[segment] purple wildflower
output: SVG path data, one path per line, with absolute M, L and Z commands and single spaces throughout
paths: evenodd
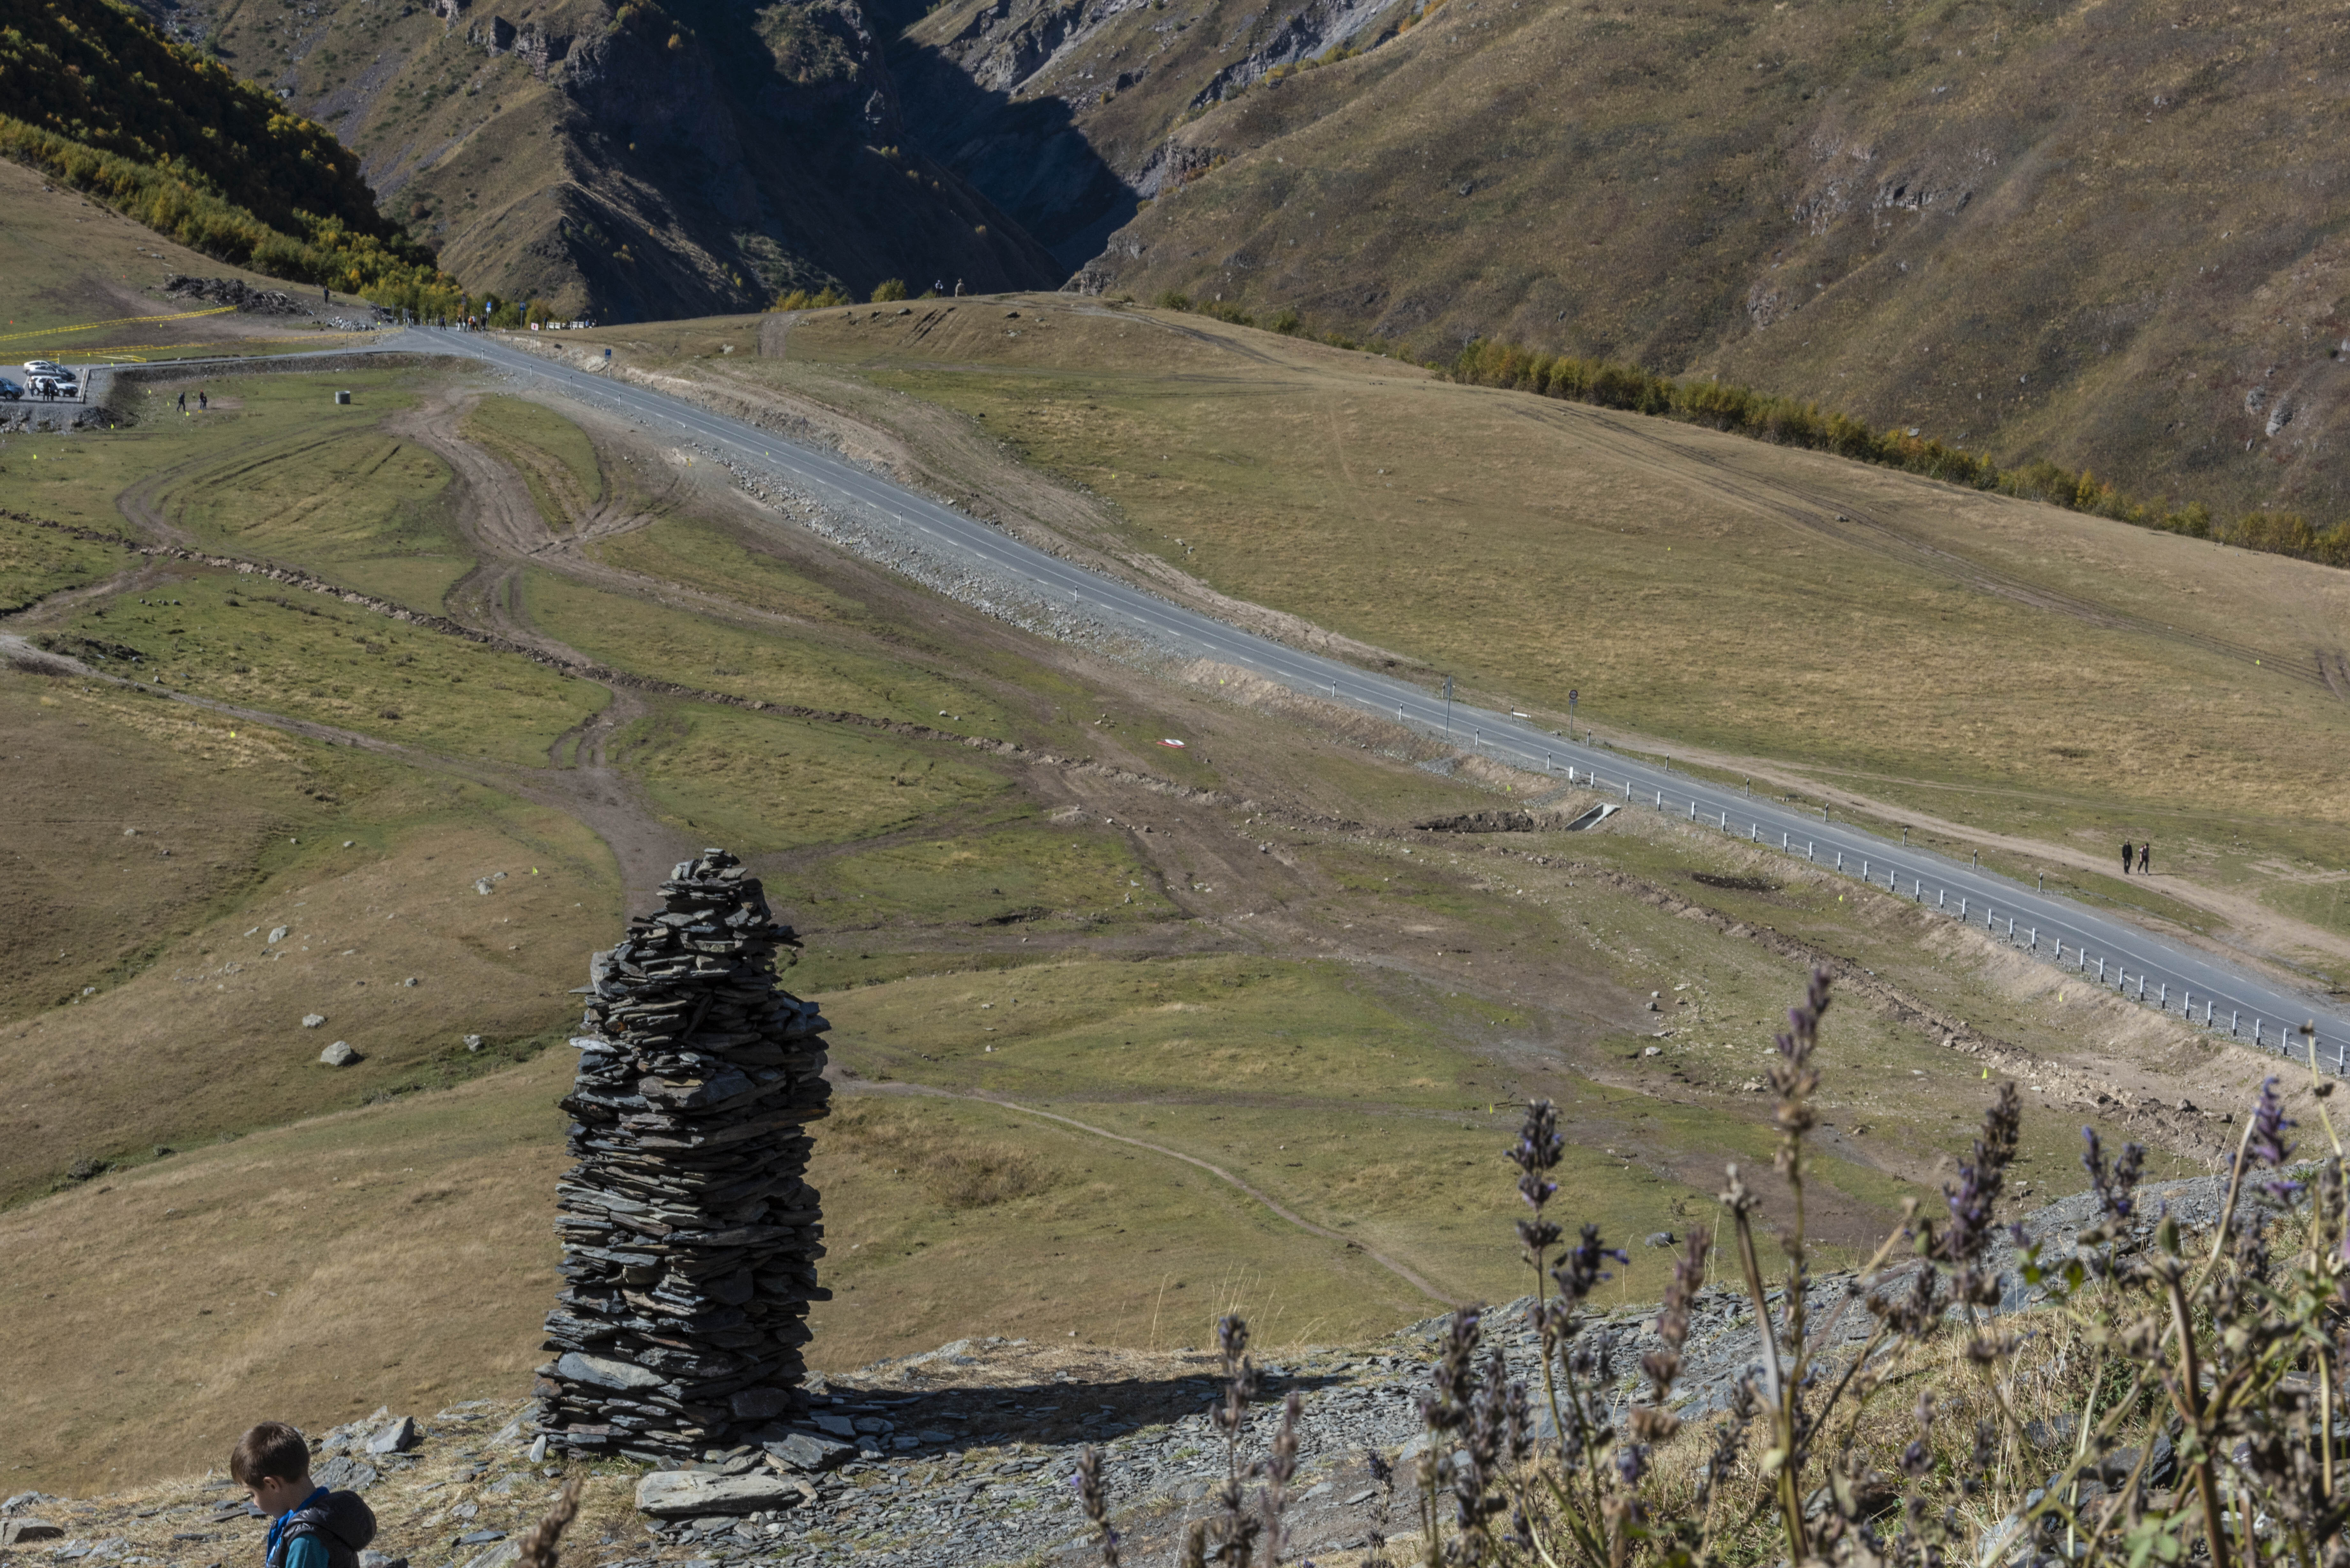
M 2254 1109 L 2246 1149 L 2251 1159 L 2262 1168 L 2281 1171 L 2292 1158 L 2293 1147 L 2285 1136 L 2296 1124 L 2284 1114 L 2284 1106 L 2276 1090 L 2277 1079 L 2273 1075 L 2265 1080 Z M 2260 1183 L 2262 1190 L 2279 1202 L 2287 1201 L 2300 1190 L 2300 1184 L 2279 1176 Z
M 1534 1217 L 1517 1221 L 1517 1231 L 1529 1261 L 1539 1266 L 1542 1258 L 1563 1236 L 1560 1227 L 1544 1217 L 1544 1206 L 1558 1189 L 1548 1173 L 1557 1166 L 1563 1154 L 1564 1139 L 1557 1128 L 1555 1106 L 1546 1099 L 1536 1099 L 1528 1107 L 1518 1140 L 1509 1156 L 1523 1172 L 1517 1187 L 1521 1196 L 1534 1211 Z

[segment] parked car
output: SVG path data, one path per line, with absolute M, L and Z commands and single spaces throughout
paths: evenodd
M 0 400 L 20 400 L 24 395 L 24 388 L 4 377 L 0 377 Z
M 48 377 L 57 379 L 70 379 L 73 373 L 66 367 L 57 362 L 46 359 L 36 359 L 24 362 L 23 369 L 28 378 Z

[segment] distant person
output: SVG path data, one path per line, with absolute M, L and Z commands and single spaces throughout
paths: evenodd
M 177 410 L 184 415 L 187 410 L 187 401 L 184 389 L 177 397 Z
M 2151 847 L 2150 841 L 2140 844 L 2138 855 L 2138 867 L 2141 875 L 2150 875 L 2150 866 Z
M 2134 846 L 2130 842 L 2125 841 L 2121 847 L 2122 872 L 2126 876 L 2129 875 L 2133 863 Z
M 330 287 L 322 286 L 322 303 L 331 304 L 331 294 Z
M 208 411 L 208 394 L 200 389 L 199 395 L 199 411 Z
M 237 1442 L 229 1462 L 233 1478 L 245 1489 L 255 1506 L 273 1521 L 265 1542 L 265 1568 L 359 1568 L 359 1553 L 375 1538 L 376 1522 L 370 1510 L 354 1491 L 331 1492 L 310 1479 L 308 1442 L 296 1428 L 280 1422 L 264 1422 L 249 1429 Z

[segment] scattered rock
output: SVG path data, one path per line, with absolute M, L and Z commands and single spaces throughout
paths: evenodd
M 312 1477 L 318 1484 L 332 1489 L 364 1492 L 380 1478 L 377 1469 L 348 1456 L 335 1456 L 312 1466 Z
M 484 1037 L 476 1033 L 463 1036 L 463 1044 L 468 1052 L 476 1053 L 483 1049 Z
M 412 1417 L 403 1416 L 397 1418 L 368 1439 L 364 1449 L 370 1454 L 405 1453 L 415 1448 L 421 1440 L 421 1434 Z
M 239 312 L 282 316 L 306 314 L 306 307 L 283 291 L 255 288 L 241 280 L 217 277 L 202 278 L 188 275 L 173 274 L 165 278 L 161 290 L 168 296 L 202 299 L 235 307 Z
M 36 1519 L 11 1519 L 0 1523 L 0 1548 L 61 1538 L 66 1532 L 57 1525 Z
M 301 1026 L 307 1029 L 313 1029 L 320 1027 L 328 1021 L 324 1014 L 311 1013 L 304 1016 L 301 1021 Z
M 359 1558 L 359 1568 L 409 1568 L 409 1560 L 403 1556 L 395 1556 L 371 1550 L 360 1552 Z
M 763 1445 L 766 1452 L 778 1463 L 791 1469 L 814 1472 L 831 1469 L 852 1459 L 858 1451 L 854 1444 L 830 1437 L 795 1431 L 766 1440 Z
M 325 1064 L 337 1067 L 351 1064 L 362 1059 L 359 1054 L 347 1042 L 338 1040 L 321 1052 L 318 1060 Z

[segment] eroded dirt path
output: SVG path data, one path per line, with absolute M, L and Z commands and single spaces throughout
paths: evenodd
M 552 534 L 522 475 L 464 437 L 461 426 L 470 396 L 449 391 L 385 421 L 386 427 L 422 445 L 449 465 L 455 476 L 454 517 L 477 562 L 443 598 L 447 614 L 460 622 L 575 666 L 593 666 L 596 659 L 542 631 L 526 615 L 522 590 L 525 569 L 535 563 L 572 573 L 584 564 L 575 540 Z M 650 908 L 660 881 L 696 848 L 689 836 L 664 822 L 608 753 L 611 737 L 651 711 L 643 695 L 622 684 L 607 682 L 608 706 L 555 742 L 544 773 L 514 775 L 514 787 L 570 812 L 604 839 L 619 865 L 628 909 Z M 607 534 L 649 521 L 608 504 L 594 514 Z

